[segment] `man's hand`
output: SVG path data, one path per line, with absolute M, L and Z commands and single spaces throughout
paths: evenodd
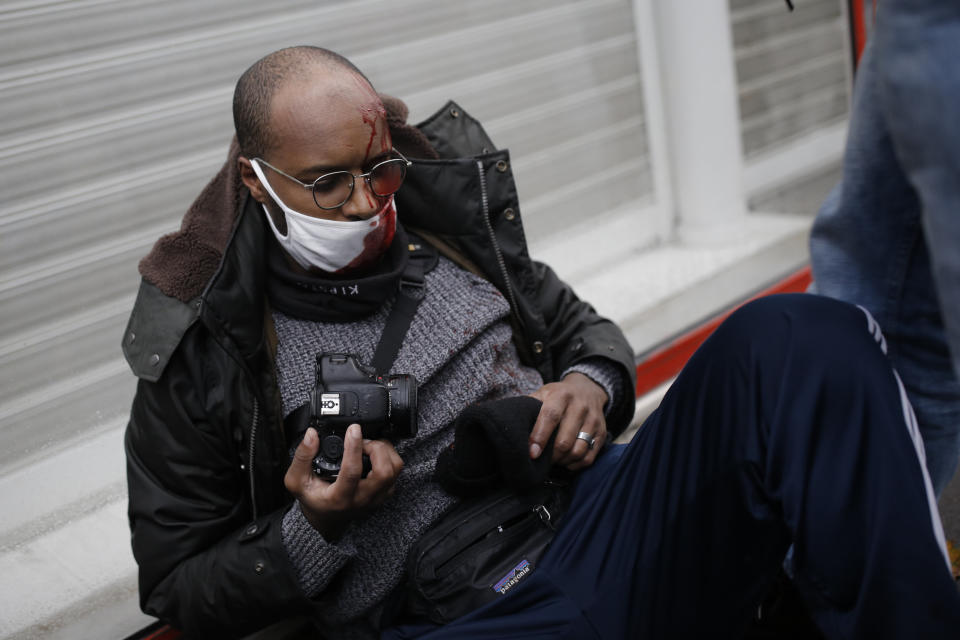
M 319 439 L 316 429 L 308 428 L 302 441 L 298 446 L 284 480 L 287 490 L 295 496 L 306 519 L 328 542 L 337 539 L 349 521 L 382 503 L 393 493 L 396 479 L 403 467 L 403 462 L 390 442 L 382 440 L 363 440 L 360 425 L 352 424 L 347 429 L 344 440 L 344 450 L 341 468 L 336 481 L 330 483 L 314 473 L 311 463 L 318 453 Z M 366 478 L 362 478 L 362 454 L 369 456 L 372 469 Z
M 531 395 L 540 400 L 543 404 L 530 436 L 530 458 L 538 458 L 552 433 L 558 431 L 553 449 L 553 461 L 572 470 L 582 469 L 591 465 L 605 442 L 607 431 L 602 407 L 608 399 L 605 390 L 583 374 L 573 372 L 564 377 L 562 381 L 546 384 Z M 587 442 L 576 437 L 582 431 L 594 437 L 594 446 L 590 448 Z

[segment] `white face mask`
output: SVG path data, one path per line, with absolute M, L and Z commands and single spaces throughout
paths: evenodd
M 393 239 L 396 227 L 396 212 L 393 195 L 374 217 L 360 221 L 335 221 L 312 217 L 289 208 L 275 193 L 263 173 L 257 161 L 251 161 L 251 166 L 268 193 L 285 214 L 287 235 L 283 236 L 276 227 L 272 217 L 264 205 L 264 210 L 269 225 L 278 241 L 287 253 L 304 268 L 314 267 L 332 273 L 364 266 L 370 263 L 386 251 Z

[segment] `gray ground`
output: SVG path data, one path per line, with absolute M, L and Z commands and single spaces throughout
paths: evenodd
M 750 199 L 750 208 L 757 211 L 815 215 L 826 196 L 839 179 L 840 169 L 839 164 L 827 168 L 789 186 L 755 196 Z M 939 501 L 939 506 L 947 538 L 955 542 L 960 542 L 960 472 L 954 476 L 951 483 L 945 490 Z

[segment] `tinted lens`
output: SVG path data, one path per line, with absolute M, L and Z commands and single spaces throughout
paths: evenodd
M 322 208 L 336 208 L 348 200 L 352 191 L 354 178 L 349 172 L 334 172 L 322 176 L 316 180 L 313 186 L 313 194 L 316 204 Z
M 396 193 L 402 184 L 405 177 L 406 169 L 406 162 L 399 159 L 385 161 L 373 168 L 370 174 L 370 184 L 373 191 L 376 195 L 383 196 L 387 196 Z

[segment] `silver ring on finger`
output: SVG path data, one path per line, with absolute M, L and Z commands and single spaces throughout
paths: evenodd
M 576 438 L 583 441 L 587 443 L 588 450 L 592 450 L 595 446 L 595 438 L 585 431 L 581 431 L 577 434 Z

